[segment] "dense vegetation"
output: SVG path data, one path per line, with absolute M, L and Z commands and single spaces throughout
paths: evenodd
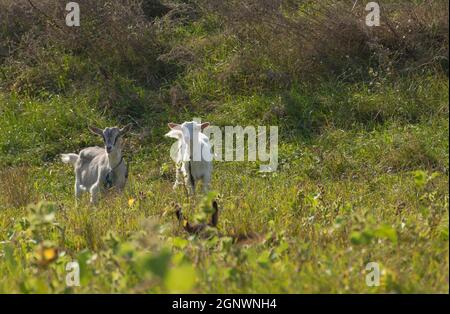
M 449 292 L 448 185 L 449 168 L 448 63 L 448 1 L 435 0 L 417 1 L 381 0 L 381 26 L 369 28 L 365 24 L 365 1 L 253 0 L 187 0 L 183 1 L 129 0 L 80 0 L 81 27 L 65 26 L 65 1 L 0 0 L 0 293 L 119 292 L 153 293 L 162 292 L 228 293 L 235 292 L 305 293 L 346 292 Z M 169 121 L 182 122 L 197 117 L 216 125 L 275 125 L 279 127 L 279 169 L 273 173 L 260 173 L 258 162 L 215 162 L 211 195 L 188 198 L 182 190 L 173 192 L 174 166 L 168 154 L 172 141 L 163 137 Z M 125 157 L 130 164 L 130 176 L 125 195 L 109 194 L 94 208 L 85 200 L 75 208 L 73 196 L 73 168 L 59 162 L 59 153 L 76 152 L 89 145 L 101 145 L 100 139 L 89 133 L 87 125 L 105 126 L 135 124 L 124 145 Z M 174 217 L 172 202 L 181 204 L 191 220 L 205 220 L 213 197 L 217 198 L 221 209 L 218 230 L 210 230 L 201 237 L 187 235 Z M 66 263 L 77 260 L 81 269 L 81 287 L 66 287 Z M 366 263 L 379 262 L 382 272 L 380 287 L 368 287 L 365 281 Z

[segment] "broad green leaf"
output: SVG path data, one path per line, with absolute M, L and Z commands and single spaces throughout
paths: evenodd
M 190 265 L 183 265 L 171 268 L 169 271 L 167 276 L 164 282 L 166 287 L 170 293 L 186 293 L 192 290 L 195 284 L 196 278 L 196 272 L 194 268 Z

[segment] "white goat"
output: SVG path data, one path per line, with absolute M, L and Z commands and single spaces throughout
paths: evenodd
M 211 146 L 208 137 L 200 131 L 209 126 L 208 122 L 200 124 L 193 121 L 181 124 L 169 123 L 168 125 L 171 130 L 165 135 L 178 140 L 177 145 L 177 149 L 174 156 L 172 156 L 176 163 L 176 181 L 173 187 L 174 189 L 184 182 L 190 194 L 194 194 L 196 185 L 200 179 L 202 182 L 202 188 L 203 192 L 208 192 L 212 174 L 212 161 Z
M 61 154 L 62 162 L 74 165 L 75 173 L 76 177 L 75 182 L 75 197 L 77 201 L 80 197 L 82 192 L 90 192 L 90 203 L 97 203 L 99 192 L 114 187 L 122 191 L 125 186 L 128 175 L 128 170 L 122 156 L 121 147 L 122 144 L 121 137 L 131 129 L 131 123 L 122 129 L 115 127 L 109 127 L 102 130 L 95 127 L 89 127 L 90 132 L 103 137 L 105 148 L 97 147 L 89 147 L 81 150 L 79 154 Z

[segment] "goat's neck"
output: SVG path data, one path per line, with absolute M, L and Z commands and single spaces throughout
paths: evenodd
M 200 138 L 194 138 L 192 142 L 188 144 L 187 145 L 189 153 L 190 160 L 192 161 L 194 160 L 194 151 L 197 151 L 200 156 L 195 156 L 196 157 L 202 158 L 201 156 L 202 152 L 202 148 Z
M 120 149 L 116 149 L 110 153 L 107 153 L 108 160 L 110 168 L 113 169 L 118 166 L 119 162 L 120 163 L 122 156 L 121 150 Z

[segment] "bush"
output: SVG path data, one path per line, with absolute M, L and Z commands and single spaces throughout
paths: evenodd
M 231 85 L 246 90 L 252 86 L 257 88 L 261 86 L 285 88 L 290 82 L 317 80 L 325 78 L 337 78 L 350 81 L 371 80 L 367 73 L 370 68 L 387 75 L 400 75 L 405 72 L 411 73 L 428 68 L 437 68 L 448 73 L 448 2 L 430 1 L 420 3 L 392 1 L 382 5 L 381 26 L 370 28 L 365 25 L 365 2 L 357 2 L 354 8 L 353 3 L 332 0 L 321 2 L 314 1 L 268 0 L 224 1 L 199 1 L 207 12 L 218 17 L 227 37 L 233 38 L 237 44 L 229 61 L 230 66 L 224 68 L 226 73 L 220 73 Z
M 0 33 L 0 37 L 4 43 L 2 49 L 8 51 L 2 60 L 6 69 L 4 87 L 17 92 L 34 94 L 43 90 L 58 93 L 69 90 L 72 84 L 86 86 L 99 81 L 106 82 L 118 75 L 131 79 L 144 86 L 154 88 L 159 86 L 161 77 L 167 74 L 168 69 L 158 58 L 164 46 L 157 39 L 155 29 L 145 15 L 139 1 L 90 1 L 84 0 L 78 1 L 81 9 L 81 27 L 66 27 L 65 22 L 65 3 L 50 1 L 31 2 L 21 0 L 17 1 L 3 1 L 0 5 L 0 18 L 7 23 Z M 21 12 L 16 17 L 16 12 Z

